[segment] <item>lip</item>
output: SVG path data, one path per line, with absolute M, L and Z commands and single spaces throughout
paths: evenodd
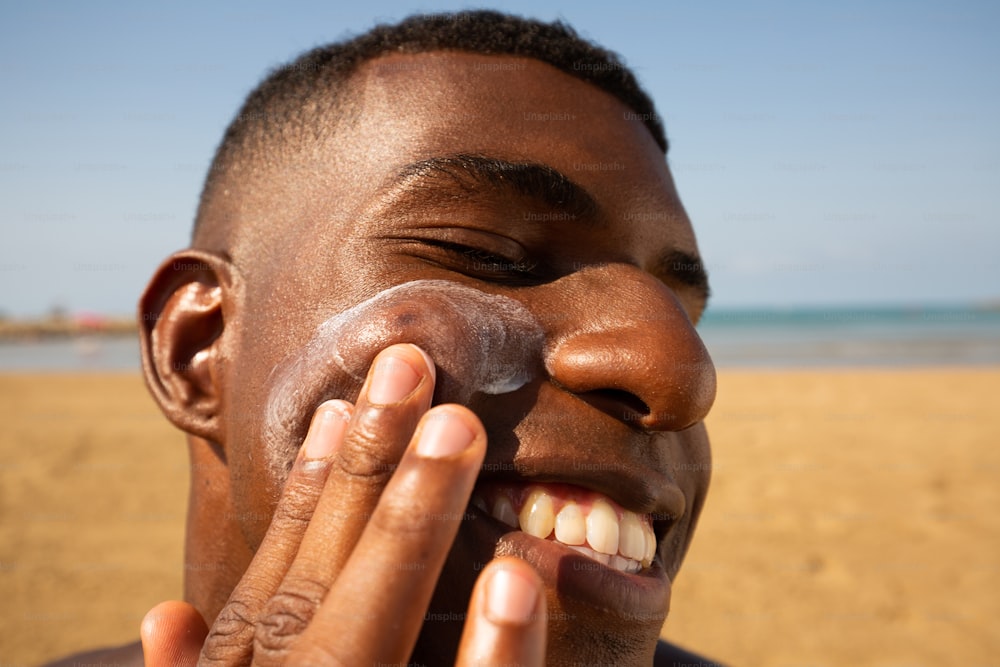
M 475 550 L 483 563 L 497 556 L 517 556 L 532 565 L 548 587 L 564 602 L 577 602 L 626 622 L 663 624 L 670 603 L 671 583 L 663 567 L 659 546 L 652 565 L 638 573 L 630 574 L 611 568 L 585 556 L 556 541 L 540 539 L 510 527 L 470 504 L 467 510 L 467 520 L 463 522 L 463 530 L 474 542 Z M 657 533 L 658 545 L 662 543 L 662 535 Z

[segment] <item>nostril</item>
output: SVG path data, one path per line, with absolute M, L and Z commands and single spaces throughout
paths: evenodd
M 634 394 L 626 391 L 614 389 L 602 389 L 580 393 L 578 397 L 604 412 L 620 420 L 632 423 L 640 421 L 644 417 L 649 415 L 651 411 L 648 405 Z

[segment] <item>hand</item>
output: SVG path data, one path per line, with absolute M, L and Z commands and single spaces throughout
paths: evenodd
M 429 408 L 434 388 L 434 366 L 429 357 L 414 345 L 394 345 L 378 354 L 355 406 L 337 399 L 320 405 L 285 485 L 270 526 L 254 558 L 210 629 L 192 605 L 175 601 L 158 604 L 143 619 L 141 635 L 146 667 L 189 665 L 351 665 L 407 662 L 421 629 L 433 590 L 460 524 L 485 453 L 486 435 L 480 420 L 468 409 L 454 404 Z M 457 659 L 457 664 L 543 664 L 545 648 L 545 598 L 540 578 L 528 564 L 513 557 L 493 560 L 479 576 L 470 601 Z

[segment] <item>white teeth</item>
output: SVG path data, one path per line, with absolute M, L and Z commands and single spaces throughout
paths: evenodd
M 646 540 L 641 522 L 636 514 L 625 510 L 619 525 L 619 538 L 618 553 L 630 559 L 640 561 L 645 558 L 646 548 Z
M 640 571 L 642 567 L 638 562 L 618 555 L 612 556 L 594 551 L 594 550 L 584 546 L 570 546 L 568 547 L 592 559 L 617 570 L 628 573 L 635 573 Z
M 616 555 L 611 557 L 609 565 L 613 568 L 623 572 L 632 573 L 638 572 L 642 567 L 638 561 L 618 555 Z
M 571 545 L 568 547 L 584 555 L 605 565 L 608 565 L 613 557 L 606 554 L 599 553 L 590 548 L 583 546 L 575 546 Z
M 557 540 L 567 545 L 583 545 L 586 541 L 587 531 L 585 519 L 578 505 L 574 502 L 568 502 L 557 515 L 555 519 L 555 536 Z
M 536 488 L 529 495 L 519 515 L 521 530 L 531 535 L 544 539 L 552 532 L 555 522 L 554 511 L 551 496 Z
M 519 528 L 519 520 L 511 502 L 505 495 L 500 494 L 495 501 L 491 515 L 498 520 L 514 528 Z
M 605 501 L 598 499 L 593 502 L 592 508 L 586 520 L 587 530 L 587 541 L 594 550 L 601 553 L 611 555 L 617 554 L 619 545 L 619 527 L 617 514 L 613 508 Z
M 506 525 L 542 539 L 553 537 L 559 542 L 597 561 L 621 571 L 632 573 L 651 566 L 656 554 L 656 538 L 649 521 L 631 511 L 623 511 L 620 520 L 616 511 L 607 500 L 594 498 L 587 516 L 576 501 L 566 500 L 557 515 L 552 496 L 540 488 L 534 488 L 529 493 L 520 513 L 516 513 L 510 497 L 504 493 L 498 493 L 489 514 Z M 487 512 L 487 504 L 480 496 L 473 496 L 472 505 Z

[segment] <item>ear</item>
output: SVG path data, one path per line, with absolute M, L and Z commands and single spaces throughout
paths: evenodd
M 241 294 L 241 286 L 231 260 L 220 254 L 189 249 L 171 255 L 158 269 L 140 299 L 138 310 L 143 371 L 147 385 L 166 417 L 180 429 L 215 443 L 223 442 L 222 423 L 220 416 L 226 325 L 231 325 Z

